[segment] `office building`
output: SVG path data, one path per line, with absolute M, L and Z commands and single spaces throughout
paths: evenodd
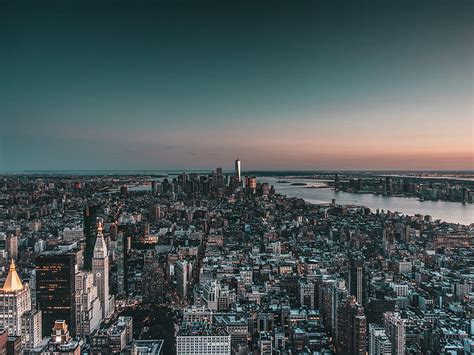
M 108 317 L 110 313 L 110 304 L 109 281 L 109 260 L 107 247 L 102 231 L 102 224 L 99 222 L 96 242 L 92 262 L 92 272 L 94 276 L 94 284 L 97 288 L 98 295 L 102 311 L 102 319 Z
M 375 324 L 369 324 L 369 344 L 368 351 L 369 355 L 392 355 L 391 348 L 391 343 L 387 336 L 384 328 Z
M 32 349 L 37 347 L 41 344 L 42 338 L 42 314 L 40 310 L 32 310 L 26 312 L 22 315 L 21 324 L 21 337 L 22 345 L 24 349 Z
M 314 309 L 315 307 L 315 293 L 314 284 L 311 282 L 306 280 L 302 280 L 300 281 L 299 282 L 299 287 L 300 305 L 303 306 L 307 307 L 309 309 Z
M 161 214 L 161 210 L 159 205 L 154 205 L 156 206 L 151 206 L 149 209 L 149 218 L 150 222 L 157 223 L 160 221 Z
M 237 158 L 235 161 L 235 176 L 236 180 L 240 185 L 242 181 L 241 174 L 241 161 Z
M 10 267 L 8 275 L 0 291 L 0 326 L 7 330 L 9 335 L 13 336 L 17 336 L 21 335 L 21 322 L 23 314 L 31 310 L 31 300 L 30 289 L 28 284 L 23 285 L 17 273 L 14 261 L 12 260 L 10 264 Z
M 92 270 L 92 262 L 94 247 L 96 242 L 97 234 L 97 223 L 98 205 L 90 205 L 85 208 L 83 214 L 83 219 L 84 227 L 83 227 L 85 238 L 84 266 L 84 270 Z
M 122 231 L 117 234 L 117 246 L 115 250 L 116 257 L 117 273 L 117 297 L 124 297 L 128 294 L 127 276 L 126 278 L 127 272 L 127 249 L 126 247 L 127 243 L 127 239 Z
M 354 259 L 351 261 L 350 268 L 348 274 L 348 278 L 349 294 L 356 297 L 357 302 L 361 305 L 365 306 L 367 302 L 367 284 L 368 284 L 365 270 L 364 261 L 360 259 Z
M 102 316 L 102 310 L 97 288 L 94 284 L 94 276 L 92 272 L 86 271 L 78 270 L 76 274 L 76 334 L 82 337 L 89 336 L 93 331 L 99 327 Z
M 353 296 L 349 296 L 344 303 L 341 304 L 338 309 L 338 332 L 337 345 L 338 353 L 356 355 L 365 355 L 366 351 L 366 318 L 364 314 L 364 308 L 356 302 L 356 298 Z
M 16 235 L 12 234 L 6 238 L 6 250 L 10 259 L 15 260 L 17 260 L 18 256 L 18 238 Z
M 177 285 L 177 292 L 181 299 L 187 299 L 188 295 L 188 288 L 189 278 L 191 266 L 189 262 L 185 260 L 184 261 L 178 260 L 175 265 L 175 273 Z
M 384 315 L 384 325 L 385 331 L 391 343 L 392 347 L 392 355 L 404 355 L 405 353 L 406 336 L 405 331 L 405 324 L 403 320 L 398 312 L 385 312 Z
M 223 327 L 218 327 L 206 324 L 187 324 L 181 327 L 176 338 L 176 355 L 206 355 L 210 354 L 217 355 L 231 355 L 231 337 Z
M 39 255 L 36 259 L 36 298 L 38 309 L 42 311 L 42 336 L 48 336 L 51 332 L 56 320 L 64 320 L 68 324 L 70 333 L 75 334 L 75 307 L 76 303 L 75 298 L 75 255 L 71 254 L 51 252 L 47 252 Z

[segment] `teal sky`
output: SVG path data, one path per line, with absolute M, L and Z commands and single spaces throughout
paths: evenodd
M 474 95 L 473 5 L 472 1 L 245 1 L 64 1 L 38 2 L 0 0 L 0 170 L 45 169 L 196 169 L 220 167 L 231 168 L 236 155 L 242 160 L 244 169 L 474 169 Z

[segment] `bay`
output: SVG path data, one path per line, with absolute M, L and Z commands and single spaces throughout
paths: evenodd
M 267 182 L 275 187 L 277 193 L 293 197 L 301 198 L 310 203 L 330 203 L 334 198 L 337 204 L 366 206 L 373 211 L 377 209 L 394 212 L 396 211 L 408 215 L 412 215 L 419 214 L 432 216 L 433 220 L 440 219 L 447 222 L 468 225 L 474 222 L 474 204 L 463 204 L 459 202 L 437 201 L 420 201 L 416 198 L 402 197 L 393 197 L 371 194 L 362 194 L 343 192 L 341 191 L 337 192 L 330 188 L 307 188 L 310 187 L 322 187 L 322 183 L 312 179 L 290 179 L 262 176 L 257 179 L 262 182 Z M 293 183 L 306 183 L 306 186 L 300 186 L 290 185 Z M 278 181 L 286 181 L 289 183 L 278 183 Z

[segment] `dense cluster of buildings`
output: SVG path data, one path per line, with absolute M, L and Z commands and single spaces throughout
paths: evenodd
M 210 174 L 197 173 L 161 176 L 127 175 L 78 176 L 62 175 L 5 175 L 0 180 L 0 270 L 2 274 L 0 294 L 0 354 L 312 354 L 468 354 L 474 351 L 474 227 L 444 223 L 423 215 L 407 216 L 398 213 L 332 203 L 315 205 L 277 194 L 274 188 L 252 176 L 242 176 L 241 165 L 237 159 L 234 172 L 228 173 L 219 168 Z
M 369 193 L 380 194 L 388 196 L 402 196 L 417 197 L 421 200 L 433 200 L 452 201 L 466 203 L 474 203 L 474 183 L 471 179 L 467 179 L 452 177 L 445 177 L 441 176 L 433 177 L 397 176 L 389 175 L 383 176 L 379 176 L 371 174 L 351 173 L 345 173 L 343 174 L 335 174 L 335 178 L 330 184 L 337 191 L 342 191 L 358 193 Z M 323 179 L 328 177 L 324 175 Z

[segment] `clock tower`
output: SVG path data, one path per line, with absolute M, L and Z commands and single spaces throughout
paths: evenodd
M 94 247 L 92 263 L 92 270 L 94 277 L 94 283 L 97 288 L 102 311 L 102 318 L 106 318 L 109 314 L 109 261 L 107 247 L 103 235 L 101 222 L 99 222 L 96 242 Z

